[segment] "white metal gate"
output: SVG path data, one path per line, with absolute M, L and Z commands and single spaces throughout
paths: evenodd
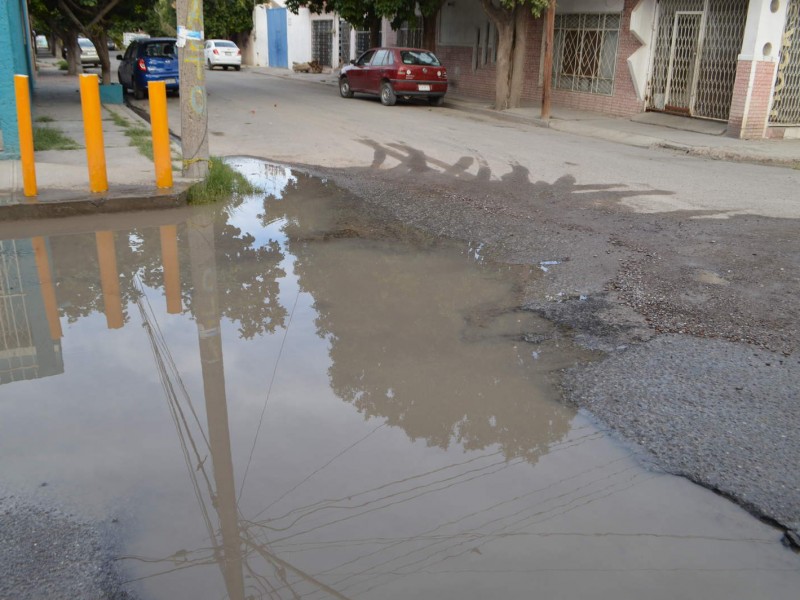
M 734 86 L 738 55 L 741 51 L 748 4 L 747 0 L 660 0 L 656 33 L 655 48 L 647 108 L 727 121 Z
M 791 0 L 788 6 L 786 24 L 782 40 L 777 75 L 774 90 L 772 107 L 770 113 L 770 125 L 787 125 L 800 126 L 800 0 Z

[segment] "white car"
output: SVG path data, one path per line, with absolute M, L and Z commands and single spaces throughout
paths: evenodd
M 207 40 L 204 48 L 204 52 L 206 63 L 209 69 L 219 66 L 226 70 L 231 66 L 238 72 L 241 68 L 241 51 L 234 42 L 227 40 Z

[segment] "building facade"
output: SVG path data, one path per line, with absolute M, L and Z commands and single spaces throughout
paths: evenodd
M 729 135 L 746 138 L 777 137 L 800 137 L 800 0 L 559 0 L 556 15 L 552 83 L 552 101 L 562 106 L 624 116 L 652 110 L 727 122 Z M 446 0 L 440 12 L 436 51 L 447 66 L 454 92 L 489 100 L 494 99 L 497 34 L 478 0 Z M 534 103 L 541 97 L 544 47 L 544 18 L 529 19 L 523 101 Z
M 33 58 L 26 0 L 4 0 L 0 4 L 0 159 L 17 158 L 19 154 L 19 139 L 16 112 L 16 103 L 14 89 L 14 74 L 33 76 Z

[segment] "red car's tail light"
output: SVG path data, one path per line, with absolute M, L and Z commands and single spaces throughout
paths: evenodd
M 145 72 L 147 71 L 147 67 L 144 59 L 138 59 L 137 63 L 138 69 Z

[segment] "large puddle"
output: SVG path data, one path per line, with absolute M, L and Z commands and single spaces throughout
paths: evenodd
M 797 557 L 779 545 L 780 534 L 727 501 L 684 480 L 643 470 L 628 452 L 558 401 L 553 379 L 559 368 L 587 358 L 550 324 L 518 309 L 520 285 L 547 275 L 536 265 L 530 269 L 495 266 L 482 258 L 480 248 L 434 238 L 365 216 L 357 202 L 331 184 L 252 159 L 233 161 L 267 192 L 224 207 L 132 214 L 19 226 L 0 246 L 2 348 L 0 356 L 0 472 L 4 486 L 34 493 L 92 519 L 116 520 L 122 541 L 120 564 L 130 589 L 145 599 L 344 598 L 408 599 L 739 598 L 793 597 L 800 585 Z

